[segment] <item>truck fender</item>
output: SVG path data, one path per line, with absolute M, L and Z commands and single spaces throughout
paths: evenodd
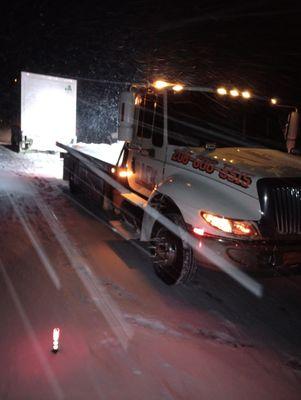
M 171 212 L 181 215 L 181 211 L 172 199 L 160 192 L 156 190 L 154 190 L 151 195 L 145 210 L 144 211 L 141 230 L 141 234 L 140 241 L 148 241 L 151 239 L 153 228 L 155 224 L 156 219 L 150 215 L 152 214 L 148 212 L 148 208 L 154 208 L 158 211 L 165 215 L 165 209 L 168 209 L 169 214 Z M 164 203 L 164 208 L 162 207 Z
M 147 207 L 154 206 L 160 209 L 160 197 L 167 199 L 179 210 L 185 222 L 192 226 L 199 226 L 201 219 L 199 214 L 201 210 L 209 211 L 219 215 L 240 220 L 249 220 L 258 221 L 261 217 L 261 212 L 258 198 L 253 197 L 214 179 L 199 175 L 195 176 L 189 171 L 181 171 L 181 172 L 170 176 L 160 183 L 150 196 Z M 142 223 L 141 236 L 141 240 L 150 240 L 151 234 L 155 220 L 145 211 Z

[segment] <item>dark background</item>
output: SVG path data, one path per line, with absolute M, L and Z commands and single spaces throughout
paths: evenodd
M 277 2 L 268 0 L 256 1 L 194 1 L 186 0 L 182 2 L 138 0 L 124 1 L 103 1 L 96 4 L 85 1 L 80 4 L 68 1 L 61 3 L 45 0 L 37 1 L 8 2 L 1 10 L 0 21 L 0 118 L 5 121 L 17 119 L 19 107 L 19 79 L 21 70 L 38 73 L 78 78 L 78 134 L 80 139 L 98 141 L 103 139 L 107 133 L 116 130 L 116 105 L 119 92 L 126 86 L 121 82 L 144 81 L 161 77 L 192 84 L 209 85 L 232 84 L 264 95 L 280 97 L 284 102 L 297 104 L 301 102 L 301 79 L 300 75 L 301 59 L 301 2 L 295 1 Z M 113 82 L 105 83 L 106 79 Z

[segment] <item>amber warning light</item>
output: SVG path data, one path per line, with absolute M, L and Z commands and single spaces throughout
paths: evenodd
M 158 80 L 154 82 L 153 85 L 156 89 L 163 89 L 171 85 L 171 84 L 165 81 L 161 80 Z
M 53 341 L 52 350 L 55 354 L 57 352 L 59 348 L 59 344 L 60 330 L 59 328 L 54 328 L 53 331 Z
M 118 174 L 119 176 L 119 177 L 123 178 L 127 178 L 132 176 L 133 172 L 129 170 L 125 169 L 120 169 Z

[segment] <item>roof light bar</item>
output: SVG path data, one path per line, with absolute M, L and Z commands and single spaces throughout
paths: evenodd
M 184 88 L 184 86 L 180 84 L 177 84 L 173 86 L 172 89 L 177 92 L 182 91 Z
M 226 89 L 223 87 L 221 87 L 217 89 L 217 93 L 220 95 L 226 95 L 228 93 Z
M 233 97 L 238 97 L 239 95 L 239 91 L 236 89 L 231 89 L 230 91 L 230 95 Z
M 154 82 L 153 85 L 156 89 L 163 89 L 169 86 L 171 86 L 171 84 L 165 81 L 161 80 L 158 80 Z
M 248 99 L 252 97 L 250 91 L 246 90 L 245 90 L 241 92 L 238 89 L 234 88 L 230 90 L 224 87 L 220 87 L 216 89 L 217 94 L 221 95 L 222 96 L 230 94 L 233 97 L 238 97 L 241 93 L 241 95 L 244 99 Z
M 241 93 L 241 94 L 243 98 L 247 99 L 251 98 L 251 93 L 248 91 L 246 90 Z

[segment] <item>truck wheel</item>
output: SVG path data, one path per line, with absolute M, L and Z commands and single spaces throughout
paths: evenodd
M 187 282 L 192 280 L 197 268 L 192 250 L 187 243 L 183 242 L 181 238 L 170 231 L 159 223 L 156 223 L 153 230 L 152 239 L 152 247 L 154 258 L 154 269 L 156 273 L 166 284 L 170 285 Z M 177 225 L 185 229 L 185 223 L 182 217 L 177 214 L 169 214 L 165 216 Z

